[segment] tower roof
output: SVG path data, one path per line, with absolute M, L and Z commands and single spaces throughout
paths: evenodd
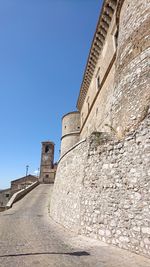
M 50 144 L 55 145 L 54 142 L 50 141 L 43 141 L 41 142 L 43 146 L 43 144 Z

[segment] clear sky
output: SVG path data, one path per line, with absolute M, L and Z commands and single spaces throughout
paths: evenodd
M 11 180 L 19 178 L 25 175 L 25 167 L 29 164 L 29 173 L 33 173 L 40 167 L 41 141 L 52 140 L 55 144 L 55 161 L 59 158 L 60 141 L 61 133 L 61 117 L 66 113 L 75 110 L 78 96 L 89 51 L 95 30 L 102 2 L 102 0 L 0 0 L 0 189 L 9 187 Z

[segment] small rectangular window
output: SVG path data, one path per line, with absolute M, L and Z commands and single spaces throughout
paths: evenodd
M 96 117 L 98 113 L 98 106 L 96 109 Z
M 100 75 L 98 75 L 97 80 L 97 88 L 99 91 L 100 87 Z
M 82 112 L 81 117 L 81 122 L 82 124 L 84 119 L 83 116 L 84 116 Z
M 96 74 L 95 79 L 96 77 L 96 89 L 99 90 L 101 85 L 100 74 L 100 67 L 99 67 Z
M 118 43 L 118 28 L 114 36 L 115 44 L 116 49 L 117 49 Z

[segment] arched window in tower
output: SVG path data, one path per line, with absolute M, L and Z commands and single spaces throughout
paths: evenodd
M 48 153 L 50 149 L 51 148 L 47 145 L 45 148 L 45 153 Z

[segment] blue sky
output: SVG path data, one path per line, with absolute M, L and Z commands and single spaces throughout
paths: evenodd
M 25 166 L 29 164 L 29 173 L 32 173 L 39 168 L 40 163 L 41 141 L 52 140 L 55 144 L 55 161 L 59 158 L 60 141 L 61 133 L 61 119 L 64 114 L 68 112 L 76 109 L 76 104 L 91 43 L 96 27 L 102 0 L 0 0 L 0 189 L 10 186 L 10 180 L 16 179 L 25 175 Z

